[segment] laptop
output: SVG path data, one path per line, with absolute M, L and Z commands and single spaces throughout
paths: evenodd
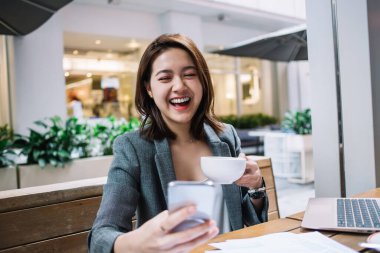
M 301 227 L 310 229 L 323 230 L 328 230 L 348 232 L 371 233 L 376 231 L 380 231 L 380 198 L 313 198 L 309 200 L 304 216 Z

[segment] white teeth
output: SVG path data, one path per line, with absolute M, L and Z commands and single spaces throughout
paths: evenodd
M 170 102 L 173 103 L 182 103 L 187 102 L 191 99 L 188 97 L 184 97 L 186 98 L 171 99 Z

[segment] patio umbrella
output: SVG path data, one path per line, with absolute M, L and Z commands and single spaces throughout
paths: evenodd
M 33 31 L 42 25 L 46 21 L 58 10 L 73 0 L 0 0 L 0 34 L 7 35 L 25 35 Z
M 211 53 L 215 53 L 233 56 L 253 57 L 277 61 L 283 61 L 290 62 L 288 61 L 306 60 L 308 59 L 307 52 L 307 41 L 306 24 L 284 29 L 271 33 L 259 36 L 233 45 L 222 50 L 214 51 Z

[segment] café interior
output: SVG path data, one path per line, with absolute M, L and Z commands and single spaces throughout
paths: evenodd
M 378 29 L 380 4 L 374 0 L 362 0 L 353 2 L 330 0 L 313 1 L 309 0 L 265 1 L 239 1 L 219 0 L 165 0 L 159 1 L 139 0 L 74 0 L 58 10 L 40 27 L 29 35 L 0 36 L 0 125 L 9 124 L 16 133 L 27 133 L 35 120 L 56 114 L 64 119 L 73 116 L 94 122 L 112 116 L 129 120 L 138 116 L 134 104 L 134 97 L 137 67 L 142 53 L 150 41 L 160 34 L 180 32 L 190 36 L 202 50 L 210 70 L 215 92 L 215 112 L 217 116 L 245 115 L 261 113 L 277 118 L 279 125 L 287 112 L 311 108 L 313 132 L 311 142 L 293 142 L 304 148 L 296 150 L 298 164 L 308 163 L 312 169 L 303 171 L 302 180 L 295 183 L 277 164 L 284 164 L 289 167 L 288 175 L 296 166 L 290 166 L 294 160 L 285 160 L 278 152 L 266 153 L 270 160 L 261 160 L 262 168 L 273 169 L 271 184 L 275 206 L 272 210 L 277 215 L 266 225 L 259 227 L 258 232 L 245 230 L 240 234 L 228 234 L 226 238 L 239 238 L 243 235 L 256 236 L 274 232 L 290 231 L 295 233 L 304 232 L 301 224 L 308 199 L 312 197 L 347 197 L 351 196 L 379 198 L 380 168 L 380 137 L 377 133 L 380 123 L 380 106 L 377 98 L 380 93 L 380 77 L 377 73 L 379 59 L 378 48 L 379 42 Z M 237 46 L 252 39 L 305 23 L 307 27 L 307 41 L 308 59 L 296 61 L 274 61 L 258 57 L 234 56 L 214 52 Z M 357 244 L 367 238 L 362 235 L 354 235 L 342 233 L 326 233 L 326 235 L 356 251 L 370 252 Z M 21 192 L 11 197 L 10 192 L 3 195 L 4 216 L 11 215 L 15 207 L 4 205 L 20 197 L 20 209 L 37 208 L 37 202 L 30 204 Z M 265 129 L 249 130 L 246 135 L 283 141 L 289 133 L 277 133 L 282 129 Z M 86 188 L 98 202 L 101 197 L 101 188 L 105 183 L 104 178 L 94 183 L 89 181 L 78 186 Z M 9 239 L 8 243 L 0 244 L 0 250 L 18 246 L 16 240 Z M 25 244 L 50 238 L 48 234 L 41 239 L 27 237 Z M 42 197 L 51 196 L 43 188 L 40 193 Z M 210 247 L 205 245 L 195 252 L 203 252 Z M 65 191 L 74 192 L 66 186 L 59 185 Z M 88 231 L 88 228 L 77 228 L 76 232 Z M 65 195 L 65 201 L 73 201 L 69 195 Z M 57 204 L 54 199 L 49 204 Z M 218 240 L 223 241 L 223 234 Z

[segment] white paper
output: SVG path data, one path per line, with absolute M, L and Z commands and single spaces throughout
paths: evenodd
M 298 234 L 287 232 L 280 233 L 276 233 L 254 238 L 240 239 L 228 240 L 224 242 L 209 244 L 212 246 L 221 250 L 213 251 L 206 251 L 206 253 L 265 253 L 271 252 L 272 253 L 281 253 L 285 252 L 300 253 L 351 253 L 357 252 L 325 236 L 318 232 L 314 232 Z

